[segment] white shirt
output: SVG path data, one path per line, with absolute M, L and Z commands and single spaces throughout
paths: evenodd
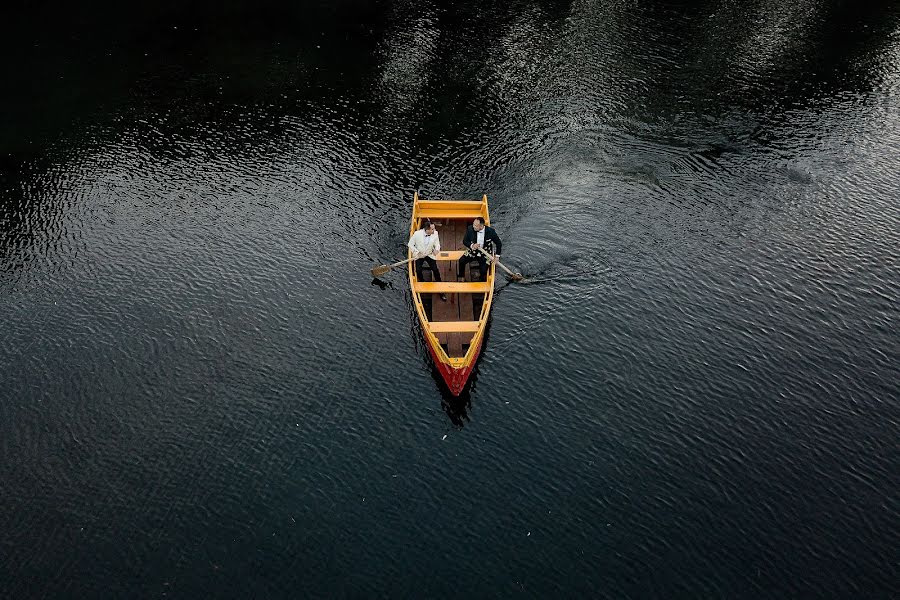
M 431 236 L 426 236 L 423 229 L 419 229 L 413 234 L 408 243 L 408 247 L 413 253 L 417 253 L 421 256 L 429 256 L 436 259 L 436 255 L 440 252 L 440 245 L 439 236 L 436 230 Z
M 485 228 L 482 228 L 481 230 L 477 232 L 477 237 L 476 241 L 478 245 L 482 248 L 484 248 L 485 230 Z

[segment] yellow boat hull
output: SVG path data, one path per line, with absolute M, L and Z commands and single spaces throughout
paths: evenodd
M 458 396 L 465 387 L 480 354 L 493 297 L 493 288 L 496 266 L 489 262 L 485 282 L 457 282 L 454 275 L 450 281 L 432 282 L 417 280 L 413 261 L 409 261 L 408 271 L 413 300 L 428 350 L 437 368 L 452 394 Z M 462 253 L 462 233 L 475 217 L 481 217 L 486 224 L 490 224 L 487 196 L 478 201 L 454 200 L 423 200 L 416 192 L 410 226 L 410 236 L 419 228 L 424 218 L 432 219 L 440 235 L 442 250 L 437 257 L 441 270 L 455 275 L 457 261 Z M 435 304 L 435 297 L 441 294 L 450 296 L 449 304 Z M 468 318 L 466 309 L 473 306 L 473 316 Z M 447 239 L 442 230 L 459 239 Z M 433 308 L 429 316 L 428 304 Z

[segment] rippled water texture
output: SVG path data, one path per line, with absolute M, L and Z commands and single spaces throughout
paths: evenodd
M 900 233 L 900 8 L 895 2 L 603 2 L 516 1 L 512 3 L 340 2 L 288 10 L 262 2 L 190 9 L 166 0 L 151 8 L 19 10 L 10 17 L 0 150 L 0 597 L 460 597 L 887 598 L 897 595 Z M 447 396 L 428 361 L 402 271 L 372 282 L 370 267 L 403 257 L 413 190 L 436 198 L 488 196 L 508 265 L 528 275 L 526 283 L 499 285 L 485 348 L 472 385 L 458 401 Z

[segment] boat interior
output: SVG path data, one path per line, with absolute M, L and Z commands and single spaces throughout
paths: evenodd
M 485 306 L 485 295 L 493 288 L 493 270 L 489 264 L 485 274 L 480 273 L 477 261 L 470 262 L 466 265 L 464 281 L 458 282 L 456 272 L 459 258 L 464 254 L 462 242 L 468 225 L 472 223 L 472 218 L 442 217 L 430 216 L 440 236 L 441 252 L 436 259 L 440 276 L 440 283 L 428 267 L 427 263 L 423 263 L 423 281 L 415 280 L 415 270 L 411 269 L 415 283 L 414 288 L 418 291 L 429 322 L 428 327 L 435 335 L 442 348 L 449 358 L 460 358 L 466 355 L 479 328 L 479 322 L 489 305 Z M 440 300 L 440 293 L 446 293 L 447 301 Z M 421 217 L 416 226 L 421 227 Z

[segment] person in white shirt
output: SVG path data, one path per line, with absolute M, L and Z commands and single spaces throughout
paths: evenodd
M 415 231 L 407 244 L 413 255 L 416 275 L 419 281 L 423 281 L 423 263 L 427 262 L 430 268 L 435 282 L 440 282 L 441 278 L 436 259 L 436 255 L 440 252 L 440 243 L 439 236 L 434 225 L 428 218 L 422 222 L 422 228 Z M 442 300 L 447 301 L 446 294 L 442 293 L 440 296 Z

